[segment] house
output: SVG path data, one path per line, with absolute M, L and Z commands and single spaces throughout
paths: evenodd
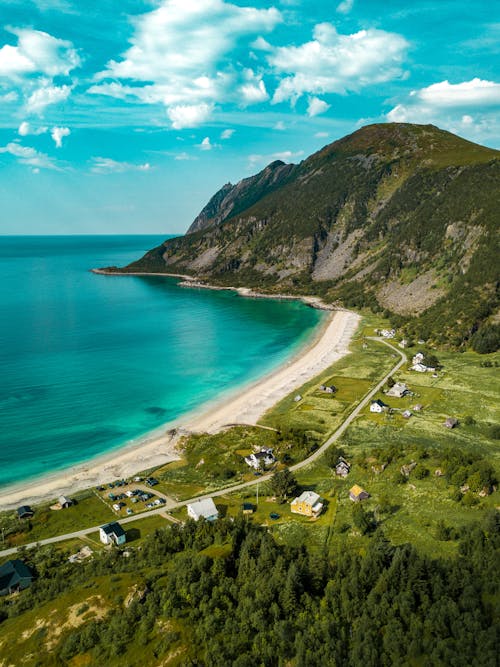
M 358 485 L 354 485 L 349 491 L 349 495 L 350 499 L 354 502 L 359 502 L 365 499 L 369 498 L 369 493 L 362 488 Z
M 305 491 L 291 502 L 291 512 L 312 517 L 318 517 L 323 508 L 323 504 L 320 500 L 320 496 L 316 493 L 312 491 Z
M 417 405 L 413 406 L 413 410 L 416 412 L 419 412 L 423 410 L 423 405 L 421 404 L 415 404 Z
M 299 394 L 294 397 L 294 402 L 298 402 L 302 400 L 302 396 Z
M 0 595 L 7 595 L 24 589 L 30 586 L 34 579 L 34 575 L 28 566 L 21 560 L 14 559 L 8 561 L 1 566 L 0 567 Z
M 396 333 L 394 329 L 386 330 L 388 329 L 383 329 L 379 332 L 382 337 L 390 339 L 394 338 L 395 334 Z
M 261 450 L 255 453 L 251 454 L 244 459 L 247 464 L 254 469 L 258 470 L 262 467 L 271 466 L 276 460 L 273 454 L 273 450 L 270 448 L 261 448 Z
M 326 393 L 332 394 L 335 393 L 336 389 L 337 388 L 333 385 L 328 386 L 322 385 L 320 386 L 320 390 Z
M 407 339 L 402 339 L 399 343 L 399 347 L 404 349 L 408 346 L 408 342 Z
M 255 510 L 255 506 L 251 503 L 246 502 L 241 505 L 242 513 L 245 515 L 253 514 Z
M 402 414 L 403 418 L 407 419 L 411 418 L 412 414 L 409 410 L 405 410 Z
M 387 407 L 388 407 L 384 402 L 379 399 L 372 401 L 370 407 L 370 412 L 375 413 L 380 413 L 384 412 Z
M 335 468 L 336 475 L 340 477 L 344 478 L 349 474 L 351 466 L 350 465 L 346 460 L 341 457 L 340 456 L 337 464 Z
M 58 501 L 62 509 L 70 507 L 73 503 L 72 500 L 67 497 L 63 495 L 59 497 Z
M 424 354 L 421 352 L 419 352 L 415 354 L 412 359 L 412 365 L 421 364 L 424 358 Z
M 218 511 L 212 498 L 207 498 L 196 501 L 187 505 L 188 516 L 197 521 L 201 518 L 210 521 L 215 521 L 219 517 Z
M 34 511 L 31 507 L 27 506 L 22 506 L 17 509 L 17 514 L 19 519 L 24 519 L 33 517 L 34 513 Z
M 406 384 L 402 382 L 396 382 L 387 392 L 387 396 L 395 397 L 397 398 L 401 398 L 407 394 L 409 390 Z
M 450 429 L 451 429 L 455 428 L 458 424 L 458 419 L 452 417 L 448 417 L 445 421 L 444 424 L 444 426 Z
M 425 372 L 428 370 L 426 366 L 424 364 L 420 363 L 416 363 L 411 366 L 411 370 L 418 372 Z
M 126 536 L 125 532 L 122 527 L 118 522 L 111 522 L 111 523 L 101 526 L 99 530 L 100 534 L 100 539 L 102 543 L 108 545 L 113 544 L 120 545 L 126 543 Z

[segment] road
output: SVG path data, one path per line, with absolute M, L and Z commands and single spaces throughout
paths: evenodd
M 357 406 L 331 436 L 312 454 L 302 461 L 289 467 L 291 471 L 300 470 L 318 459 L 334 442 L 338 440 L 371 399 L 384 385 L 388 379 L 392 375 L 408 361 L 405 353 L 385 340 L 373 337 L 368 339 L 387 345 L 401 357 L 399 361 L 384 377 L 377 385 L 364 396 Z M 121 524 L 128 524 L 155 515 L 176 509 L 198 500 L 223 496 L 261 483 L 270 479 L 273 473 L 269 473 L 252 480 L 179 502 L 173 502 L 167 497 L 167 504 L 148 512 L 120 519 Z M 29 548 L 33 548 L 40 545 L 48 545 L 76 538 L 81 538 L 98 531 L 99 525 L 27 544 L 22 546 Z M 0 557 L 17 554 L 18 546 L 0 551 Z

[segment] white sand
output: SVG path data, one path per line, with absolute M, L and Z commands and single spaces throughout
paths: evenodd
M 191 432 L 208 432 L 213 433 L 230 424 L 256 424 L 265 412 L 287 395 L 321 372 L 348 352 L 349 343 L 360 321 L 360 316 L 352 312 L 339 310 L 330 314 L 314 339 L 291 360 L 271 373 L 250 385 L 219 397 L 214 403 L 203 406 L 200 411 L 183 416 L 174 422 L 167 424 L 145 437 L 130 443 L 116 451 L 94 459 L 87 463 L 32 481 L 11 486 L 0 492 L 0 510 L 12 509 L 22 504 L 35 504 L 55 498 L 61 494 L 70 495 L 78 490 L 97 486 L 118 479 L 129 477 L 135 473 L 149 469 L 179 458 L 176 446 L 181 437 Z

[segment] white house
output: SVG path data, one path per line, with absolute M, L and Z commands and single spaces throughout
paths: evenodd
M 379 399 L 372 401 L 370 407 L 370 412 L 375 413 L 382 413 L 388 406 Z
M 201 518 L 210 521 L 215 521 L 219 517 L 218 511 L 212 498 L 202 499 L 188 504 L 187 507 L 188 516 L 197 521 Z
M 122 527 L 118 522 L 114 522 L 101 526 L 99 530 L 100 534 L 100 539 L 102 543 L 107 545 L 112 544 L 120 545 L 126 543 L 126 536 L 125 532 Z
M 71 499 L 63 495 L 61 496 L 60 496 L 58 500 L 60 505 L 62 509 L 70 507 L 73 504 Z
M 273 454 L 273 450 L 270 448 L 261 448 L 261 450 L 246 457 L 244 459 L 247 464 L 248 465 L 258 471 L 262 466 L 266 467 L 272 465 L 276 460 Z
M 428 369 L 424 364 L 420 363 L 415 363 L 411 366 L 411 370 L 419 372 L 426 372 Z
M 396 382 L 387 392 L 387 396 L 402 398 L 409 391 L 408 386 L 404 383 L 400 382 Z

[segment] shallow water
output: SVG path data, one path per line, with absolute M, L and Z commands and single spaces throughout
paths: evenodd
M 234 293 L 180 288 L 174 278 L 95 275 L 89 272 L 90 267 L 127 264 L 166 238 L 155 236 L 76 236 L 70 237 L 0 237 L 0 303 L 2 319 L 0 334 L 0 487 L 70 466 L 117 447 L 216 398 L 218 394 L 261 376 L 283 362 L 309 337 L 324 315 L 299 303 L 240 298 Z

